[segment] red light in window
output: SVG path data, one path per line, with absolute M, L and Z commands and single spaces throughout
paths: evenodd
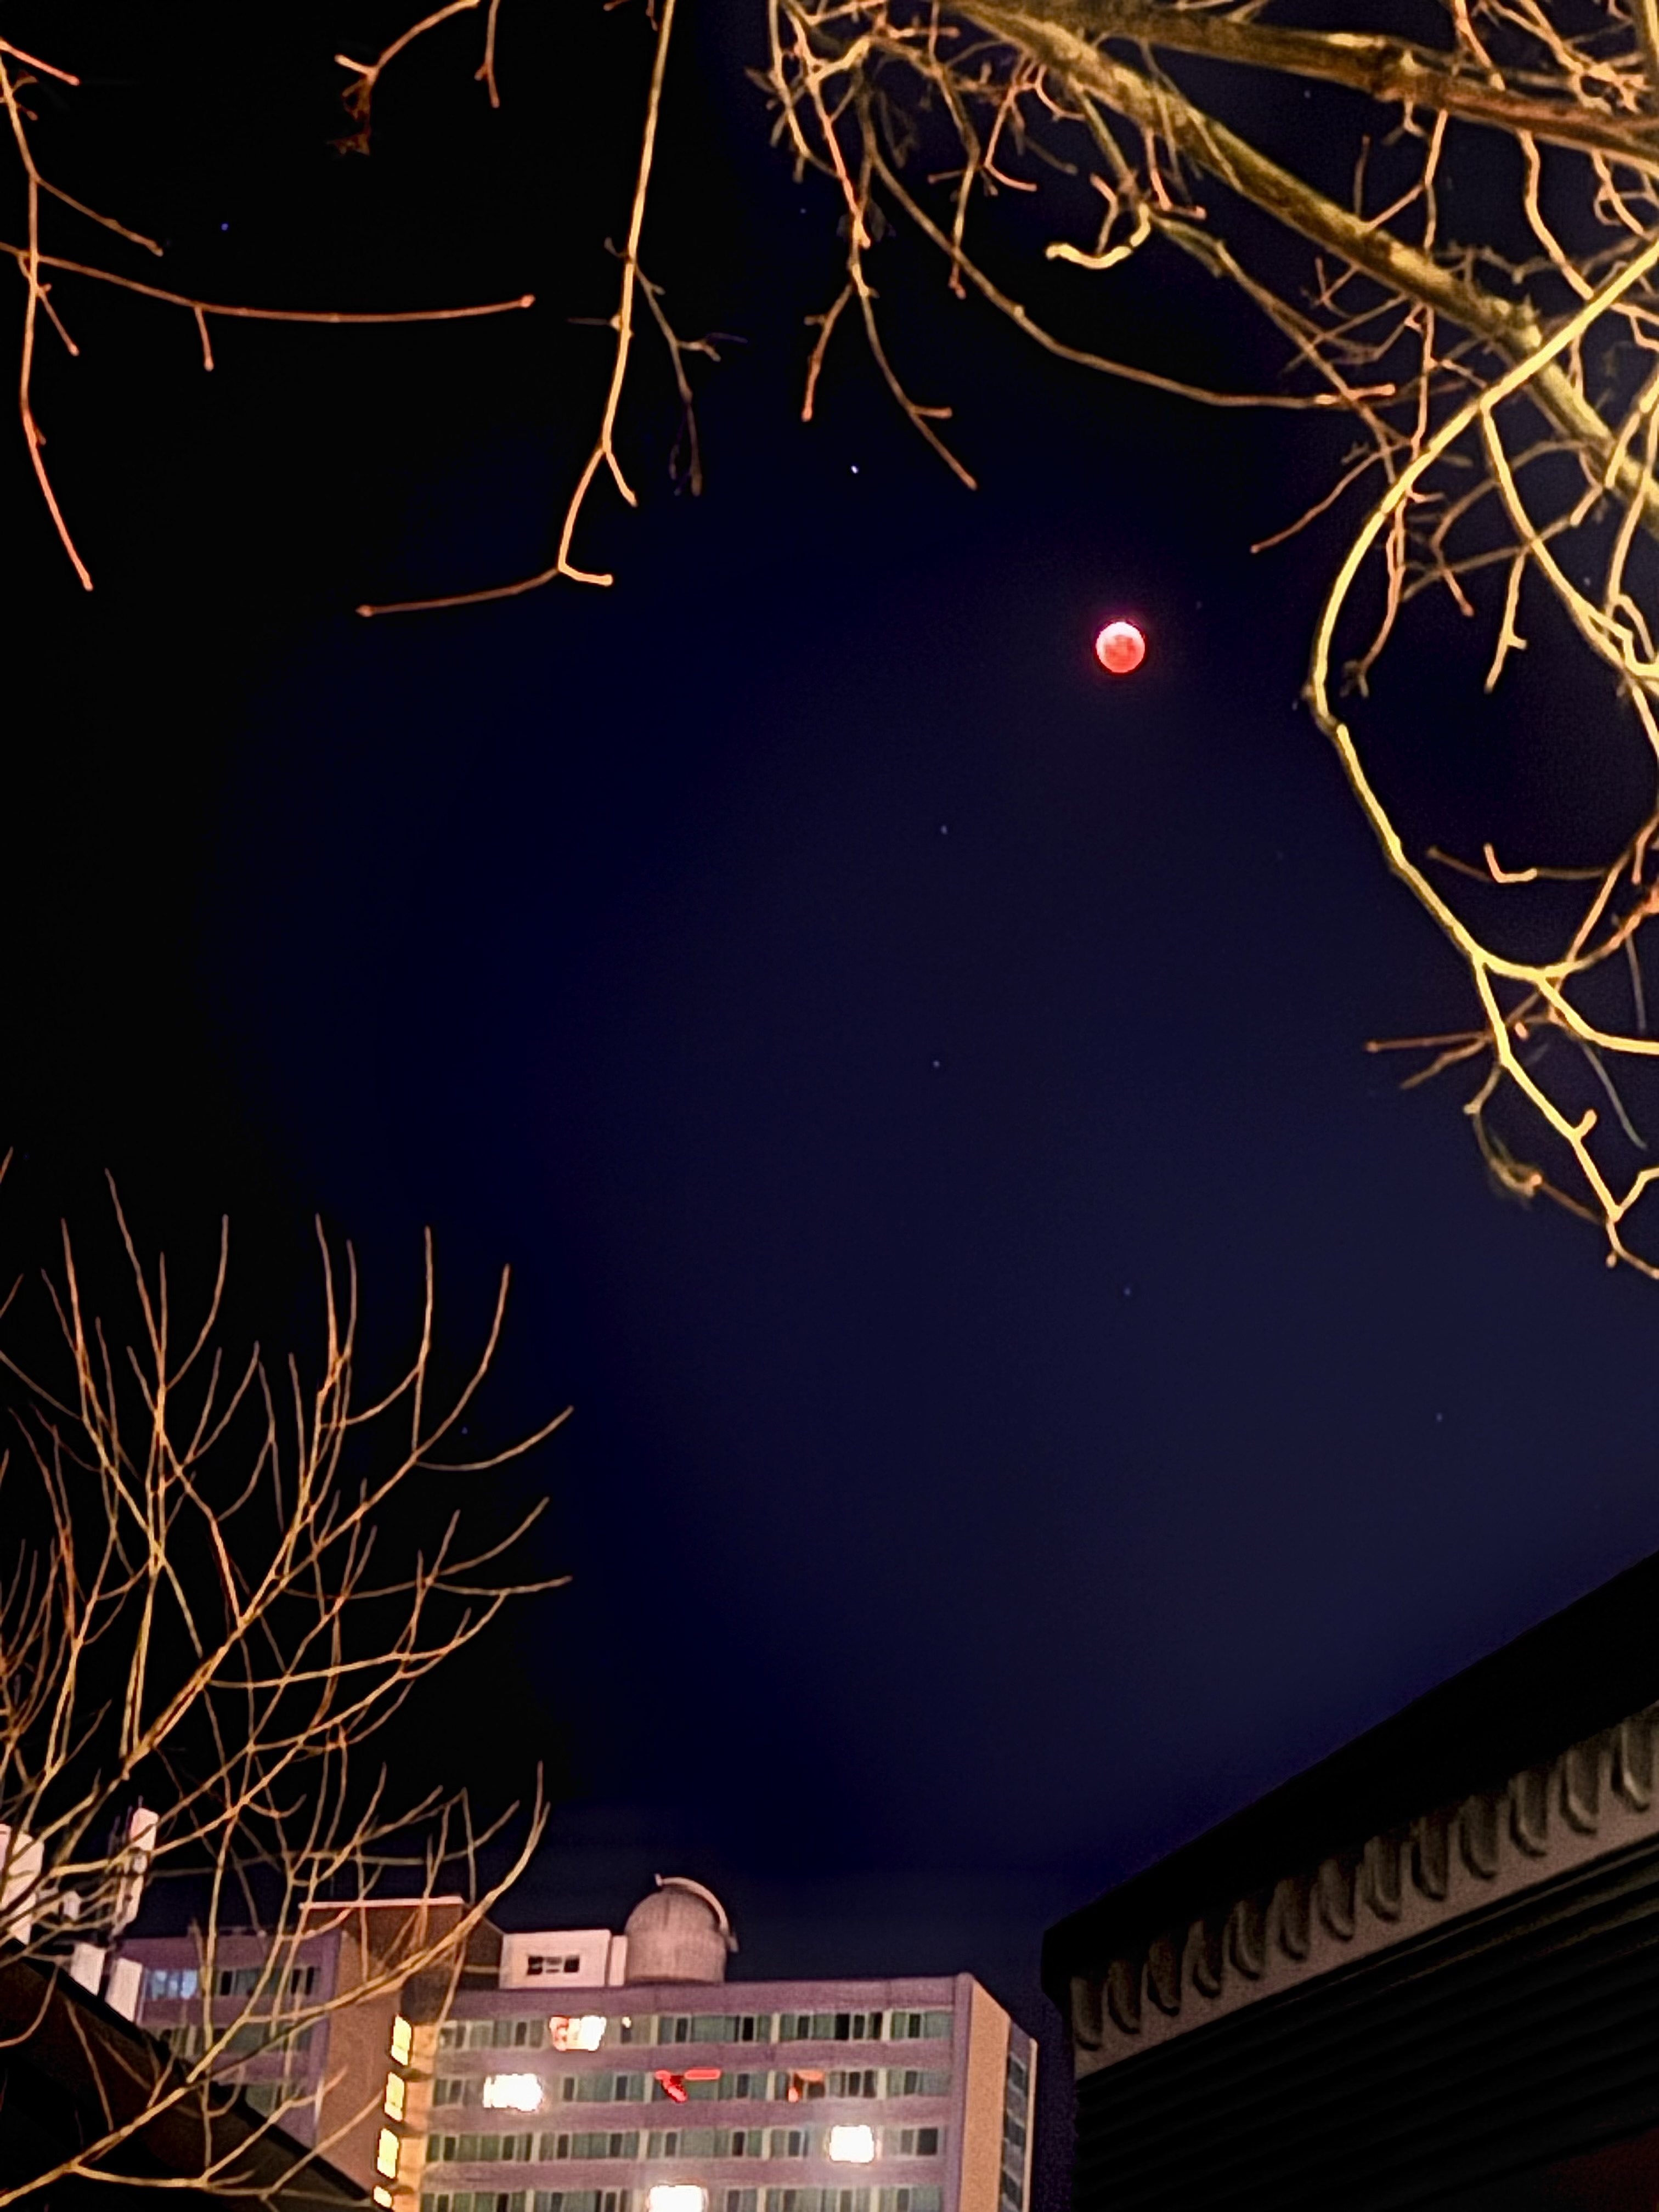
M 676 2102 L 687 2102 L 687 2093 L 684 2084 L 684 2076 L 676 2073 L 659 2069 L 654 2077 L 668 2098 Z
M 722 2078 L 722 2069 L 719 2068 L 687 2069 L 680 2078 L 687 2081 L 716 2081 Z

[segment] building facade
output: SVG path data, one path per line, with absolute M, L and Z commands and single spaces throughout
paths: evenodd
M 252 2047 L 236 2075 L 248 2096 L 398 2212 L 1029 2212 L 1036 2052 L 1032 2041 L 971 1976 L 751 1984 L 723 1979 L 735 1940 L 719 1900 L 696 1883 L 672 1877 L 637 1908 L 622 1935 L 595 1929 L 542 1931 L 477 1941 L 458 1983 L 408 1984 Z M 266 1947 L 252 1936 L 220 1939 L 215 1991 L 204 1992 L 190 1942 L 151 1938 L 124 1947 L 143 1967 L 139 2021 L 185 2053 L 206 2033 L 204 2007 L 245 2003 Z M 281 2002 L 314 2008 L 348 1993 L 373 1960 L 376 1927 L 371 1918 L 299 1942 Z
M 439 2033 L 420 2176 L 419 2212 L 1026 2212 L 1033 2057 L 1028 2039 L 971 1977 L 952 1978 L 709 1985 L 629 1984 L 587 1992 L 580 2010 L 550 2014 L 515 1989 L 459 1999 Z
M 493 1929 L 478 1931 L 453 1977 L 445 1974 L 412 1979 L 397 1972 L 400 1955 L 439 1940 L 463 1917 L 459 1900 L 440 1899 L 415 1908 L 398 1901 L 319 1910 L 280 1946 L 280 1967 L 272 1967 L 272 1945 L 262 1934 L 220 1933 L 209 1971 L 194 1936 L 126 1938 L 122 1960 L 135 1970 L 137 2023 L 186 2063 L 198 2058 L 211 2039 L 226 2043 L 216 2075 L 238 2087 L 255 2113 L 276 2120 L 286 2133 L 319 2151 L 383 2208 L 391 2208 L 403 2160 L 404 2117 L 436 2046 L 439 2020 L 454 1980 L 464 1990 L 473 1975 L 494 1986 L 501 1943 Z

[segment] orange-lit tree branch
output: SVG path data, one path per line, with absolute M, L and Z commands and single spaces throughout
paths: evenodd
M 1444 932 L 1469 974 L 1479 1018 L 1467 1032 L 1425 1041 L 1429 1073 L 1481 1063 L 1469 1115 L 1492 1170 L 1510 1190 L 1548 1196 L 1602 1225 L 1611 1259 L 1659 1269 L 1659 1234 L 1636 1243 L 1635 1214 L 1659 1174 L 1638 1158 L 1659 1122 L 1659 1046 L 1648 1035 L 1641 936 L 1659 909 L 1652 860 L 1659 825 L 1659 45 L 1616 3 L 1589 33 L 1546 0 L 1446 0 L 1441 44 L 1382 38 L 1361 23 L 1319 32 L 1266 21 L 1273 0 L 1218 7 L 1172 0 L 768 0 L 776 134 L 799 168 L 817 169 L 839 198 L 846 285 L 818 325 L 806 369 L 810 414 L 831 333 L 856 299 L 880 370 L 926 435 L 876 334 L 866 262 L 884 230 L 907 223 L 940 254 L 951 289 L 970 288 L 1048 350 L 1109 374 L 1182 390 L 1153 366 L 1110 359 L 1036 320 L 993 265 L 995 196 L 1076 177 L 1098 197 L 1096 236 L 1079 242 L 1065 212 L 1047 254 L 1101 283 L 1133 256 L 1177 248 L 1245 293 L 1287 340 L 1287 388 L 1275 394 L 1189 392 L 1205 403 L 1337 409 L 1354 420 L 1363 441 L 1295 529 L 1369 487 L 1368 507 L 1319 633 L 1310 694 L 1391 862 Z M 1617 696 L 1629 702 L 1650 755 L 1650 796 L 1618 849 L 1588 868 L 1555 859 L 1474 870 L 1408 836 L 1364 772 L 1359 719 L 1336 714 L 1334 684 L 1364 690 L 1415 600 L 1443 588 L 1467 616 L 1488 606 L 1487 578 L 1499 586 L 1486 688 L 1524 650 L 1523 590 L 1547 592 L 1609 678 L 1608 739 Z M 1236 68 L 1241 87 L 1261 71 L 1341 86 L 1372 103 L 1355 137 L 1354 191 L 1346 204 L 1229 121 L 1226 80 L 1210 69 L 1200 103 L 1182 69 L 1186 57 Z M 1449 164 L 1494 132 L 1516 149 L 1516 217 L 1539 252 L 1516 264 L 1494 243 L 1445 241 L 1439 204 Z M 1511 921 L 1536 933 L 1528 914 L 1478 911 L 1460 887 L 1476 883 L 1512 902 L 1582 893 L 1553 959 L 1510 947 Z M 1270 216 L 1304 258 L 1297 279 L 1246 265 L 1243 213 Z
M 500 0 L 451 0 L 410 24 L 370 62 L 362 62 L 342 53 L 335 57 L 337 65 L 353 73 L 353 80 L 343 96 L 344 105 L 357 127 L 339 143 L 343 151 L 367 153 L 370 147 L 372 104 L 380 78 L 387 68 L 423 35 L 459 15 L 476 15 L 481 5 L 486 7 L 483 58 L 475 76 L 486 88 L 492 107 L 501 106 L 495 64 Z
M 683 397 L 685 393 L 680 342 L 670 331 L 659 300 L 641 272 L 639 253 L 653 179 L 665 75 L 676 15 L 676 0 L 660 0 L 641 137 L 621 267 L 618 303 L 608 326 L 615 332 L 611 367 L 596 438 L 565 507 L 554 561 L 542 569 L 507 584 L 411 600 L 359 605 L 359 615 L 422 611 L 485 603 L 532 592 L 560 578 L 604 587 L 615 580 L 611 574 L 579 568 L 571 556 L 575 534 L 591 490 L 602 475 L 608 477 L 629 507 L 638 503 L 615 450 L 617 423 L 633 353 L 640 296 L 646 295 L 648 308 L 664 331 Z
M 231 2188 L 234 2154 L 216 2150 L 212 2118 L 252 2057 L 287 2047 L 322 2018 L 422 1972 L 442 1972 L 526 1860 L 544 1825 L 538 1787 L 496 1880 L 479 1877 L 480 1831 L 463 1796 L 425 1784 L 398 1797 L 379 1765 L 375 1737 L 410 1695 L 539 1583 L 514 1571 L 513 1556 L 536 1511 L 470 1535 L 453 1488 L 525 1454 L 560 1423 L 475 1458 L 460 1442 L 500 1341 L 507 1282 L 471 1368 L 440 1391 L 434 1373 L 435 1291 L 430 1247 L 416 1348 L 400 1375 L 366 1398 L 360 1386 L 356 1262 L 319 1237 L 323 1327 L 316 1354 L 276 1363 L 225 1343 L 226 1243 L 198 1315 L 181 1326 L 165 1261 L 143 1262 L 118 1206 L 114 1218 L 125 1273 L 125 1314 L 95 1311 L 69 1236 L 46 1288 L 60 1340 L 55 1369 L 27 1374 L 7 1356 L 17 1443 L 3 1476 L 9 1557 L 0 1590 L 0 1920 L 8 1969 L 55 1955 L 65 1936 L 106 1944 L 130 1915 L 133 1880 L 184 1874 L 195 1884 L 202 2005 L 191 2049 L 122 2094 L 104 2125 L 40 2172 L 0 2179 L 0 2209 L 73 2179 L 144 2185 L 123 2152 L 163 2116 L 199 2120 L 200 2166 L 156 2185 Z M 396 1939 L 350 1991 L 297 1997 L 290 1978 L 301 1944 L 388 1894 L 404 1902 Z M 265 1938 L 255 1986 L 226 2005 L 216 1983 L 224 1935 L 251 1928 Z
M 185 311 L 193 318 L 200 338 L 204 369 L 215 367 L 208 326 L 212 319 L 331 325 L 414 324 L 486 316 L 531 306 L 532 295 L 471 306 L 374 313 L 268 308 L 195 296 L 132 279 L 111 268 L 46 251 L 42 243 L 43 198 L 58 201 L 112 234 L 159 257 L 161 246 L 63 191 L 43 174 L 36 161 L 21 95 L 36 71 L 74 88 L 79 82 L 74 76 L 0 40 L 0 101 L 25 186 L 26 233 L 21 243 L 0 240 L 0 251 L 14 260 L 23 280 L 24 301 L 18 364 L 17 403 L 20 423 L 36 483 L 62 546 L 84 589 L 93 589 L 93 575 L 78 550 L 46 464 L 34 398 L 38 343 L 43 315 L 71 356 L 79 351 L 53 302 L 48 271 L 85 279 Z M 490 7 L 488 54 L 493 69 L 495 8 Z

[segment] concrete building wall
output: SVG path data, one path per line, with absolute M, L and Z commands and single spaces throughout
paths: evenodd
M 999 2212 L 1010 2021 L 1007 2014 L 975 1981 L 965 1976 L 958 1978 L 957 2011 L 966 2022 L 964 2074 L 957 2212 Z
M 559 1990 L 619 1984 L 624 1977 L 628 1938 L 601 1929 L 533 1932 L 503 1936 L 499 1982 L 501 1988 L 545 1990 L 555 2003 Z
M 319 2084 L 316 2142 L 334 2163 L 367 2191 L 395 2184 L 398 2175 L 390 2148 L 381 2158 L 382 2136 L 401 2147 L 404 2126 L 386 2109 L 389 2079 L 404 2080 L 404 2071 L 392 2062 L 392 2025 L 400 2015 L 399 1988 L 361 1994 L 365 1984 L 372 1984 L 380 1964 L 380 1954 L 361 1917 L 357 1924 L 343 1929 L 337 1941 L 335 1995 L 346 2001 L 328 2021 Z

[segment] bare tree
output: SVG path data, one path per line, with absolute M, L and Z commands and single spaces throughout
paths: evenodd
M 898 406 L 951 469 L 974 482 L 944 427 L 950 410 L 916 399 L 890 350 L 871 262 L 885 236 L 907 226 L 937 251 L 950 289 L 975 293 L 1047 350 L 1082 367 L 1224 406 L 1290 407 L 1344 416 L 1358 440 L 1314 515 L 1347 500 L 1356 518 L 1312 639 L 1306 696 L 1387 857 L 1462 960 L 1474 992 L 1471 1023 L 1455 1035 L 1376 1042 L 1425 1053 L 1412 1083 L 1466 1065 L 1478 1079 L 1464 1106 L 1491 1172 L 1510 1194 L 1548 1197 L 1599 1225 L 1608 1259 L 1659 1276 L 1659 1234 L 1637 1222 L 1659 1170 L 1642 1159 L 1659 1121 L 1659 1040 L 1649 1035 L 1640 939 L 1659 906 L 1650 851 L 1659 827 L 1659 483 L 1653 469 L 1659 430 L 1659 23 L 1648 0 L 1443 0 L 1437 42 L 1390 36 L 1362 17 L 1323 31 L 1273 24 L 1267 0 L 759 0 L 770 58 L 763 75 L 787 158 L 834 181 L 846 252 L 843 285 L 813 322 L 802 410 L 809 419 L 832 337 L 855 324 Z M 1418 599 L 1437 591 L 1487 623 L 1486 689 L 1525 645 L 1522 610 L 1553 599 L 1604 683 L 1595 717 L 1563 733 L 1570 779 L 1591 786 L 1636 726 L 1649 757 L 1648 793 L 1608 849 L 1586 859 L 1446 851 L 1431 822 L 1401 821 L 1368 766 L 1367 680 Z M 1046 215 L 1045 257 L 1079 273 L 1079 325 L 1097 319 L 1097 286 L 1134 256 L 1177 251 L 1239 289 L 1284 335 L 1287 376 L 1271 393 L 1200 388 L 1147 363 L 1109 357 L 1032 312 L 1004 274 Z M 585 501 L 605 478 L 633 500 L 617 450 L 617 421 L 642 315 L 657 324 L 687 403 L 686 355 L 641 263 L 675 5 L 666 0 L 649 17 L 655 51 L 615 312 L 613 371 L 592 452 L 569 499 L 552 563 L 509 584 L 420 605 L 502 596 L 562 578 L 603 583 L 572 555 Z M 1287 161 L 1227 119 L 1263 77 L 1342 91 Z M 363 114 L 382 69 L 415 38 L 478 7 L 453 0 L 356 71 L 350 98 Z M 486 62 L 492 97 L 498 0 L 491 0 Z
M 1659 1117 L 1638 939 L 1659 906 L 1649 857 L 1659 817 L 1657 443 L 1659 440 L 1659 33 L 1644 0 L 1577 10 L 1570 0 L 1446 0 L 1441 42 L 1419 45 L 1355 24 L 1318 32 L 1269 24 L 1267 8 L 1126 0 L 991 0 L 949 10 L 874 0 L 771 0 L 771 88 L 787 149 L 836 179 L 845 206 L 847 283 L 823 321 L 812 374 L 841 313 L 854 307 L 896 398 L 933 443 L 939 436 L 887 362 L 866 267 L 883 223 L 909 222 L 939 251 L 953 287 L 970 286 L 1042 343 L 1080 360 L 989 275 L 969 236 L 991 192 L 1085 182 L 1100 210 L 1094 237 L 1054 236 L 1046 254 L 1101 281 L 1137 252 L 1178 249 L 1241 289 L 1285 335 L 1289 378 L 1261 403 L 1340 409 L 1360 435 L 1331 495 L 1357 499 L 1358 514 L 1314 632 L 1306 695 L 1389 860 L 1457 951 L 1474 989 L 1474 1020 L 1455 1036 L 1395 1041 L 1427 1053 L 1413 1081 L 1468 1063 L 1479 1077 L 1465 1107 L 1492 1173 L 1513 1194 L 1549 1196 L 1600 1224 L 1608 1258 L 1658 1275 L 1659 1240 L 1634 1242 L 1637 1210 L 1659 1172 L 1639 1158 Z M 1595 779 L 1637 723 L 1649 757 L 1648 793 L 1611 851 L 1566 867 L 1559 855 L 1454 855 L 1436 842 L 1433 823 L 1403 823 L 1367 763 L 1366 682 L 1414 599 L 1435 591 L 1491 621 L 1486 689 L 1521 648 L 1523 594 L 1541 592 L 1560 606 L 1605 682 L 1596 708 L 1560 737 L 1571 778 Z M 1191 90 L 1193 61 L 1338 87 L 1361 98 L 1320 110 L 1320 129 L 1298 134 L 1297 167 L 1267 155 Z M 1328 191 L 1332 122 L 1349 131 L 1347 198 Z M 1492 211 L 1472 237 L 1462 210 L 1484 199 Z M 1296 252 L 1261 246 L 1264 215 Z
M 846 264 L 840 289 L 811 320 L 802 410 L 807 416 L 837 333 L 856 326 L 900 408 L 950 468 L 972 483 L 942 406 L 917 399 L 892 351 L 872 263 L 895 229 L 927 241 L 951 292 L 976 295 L 1052 354 L 1109 377 L 1152 384 L 1210 406 L 1293 408 L 1346 421 L 1355 443 L 1310 514 L 1352 516 L 1310 647 L 1306 695 L 1387 859 L 1454 949 L 1472 991 L 1469 1022 L 1453 1035 L 1376 1042 L 1423 1053 L 1411 1082 L 1466 1067 L 1476 1079 L 1463 1104 L 1491 1173 L 1508 1193 L 1552 1199 L 1600 1228 L 1607 1260 L 1659 1276 L 1659 1234 L 1644 1208 L 1659 1171 L 1644 1156 L 1659 1125 L 1659 1037 L 1650 1035 L 1642 950 L 1659 901 L 1651 852 L 1659 827 L 1659 22 L 1650 0 L 1441 0 L 1437 38 L 1398 37 L 1358 12 L 1324 30 L 1272 21 L 1276 0 L 757 0 L 757 40 L 782 157 L 834 185 Z M 1561 743 L 1564 787 L 1595 789 L 1633 742 L 1645 753 L 1645 795 L 1598 851 L 1461 851 L 1433 819 L 1408 818 L 1376 762 L 1370 681 L 1432 593 L 1485 626 L 1476 665 L 1496 686 L 1540 623 L 1563 617 L 1594 680 Z M 631 11 L 652 52 L 631 191 L 618 218 L 611 372 L 589 449 L 559 519 L 553 560 L 528 575 L 407 605 L 436 607 L 514 595 L 560 580 L 608 584 L 579 551 L 587 503 L 605 485 L 634 501 L 618 435 L 642 334 L 660 340 L 688 414 L 693 358 L 713 345 L 678 337 L 646 261 L 677 0 Z M 1251 301 L 1284 338 L 1286 374 L 1273 392 L 1206 389 L 1085 342 L 1115 273 L 1133 258 L 1184 255 Z M 340 53 L 352 143 L 365 149 L 381 81 L 417 41 L 470 31 L 487 98 L 501 100 L 502 0 L 447 0 L 370 56 Z M 22 405 L 38 317 L 50 313 L 37 182 L 13 94 L 6 95 L 30 191 Z M 1261 83 L 1305 88 L 1319 124 L 1272 149 L 1243 120 Z M 1034 311 L 1018 268 L 1036 234 L 1042 258 L 1075 275 L 1078 304 Z
M 197 2167 L 171 2183 L 246 2191 L 248 2131 L 228 2144 L 212 2124 L 240 2063 L 291 2044 L 336 2010 L 453 1971 L 470 1936 L 534 1849 L 544 1825 L 539 1782 L 511 1834 L 476 1828 L 465 1795 L 423 1787 L 402 1792 L 378 1763 L 376 1737 L 413 1691 L 485 1631 L 511 1598 L 538 1587 L 512 1566 L 535 1510 L 491 1538 L 471 1537 L 453 1503 L 430 1503 L 532 1449 L 565 1417 L 498 1452 L 471 1458 L 460 1442 L 501 1337 L 507 1277 L 479 1354 L 459 1381 L 438 1386 L 430 1243 L 418 1341 L 402 1373 L 368 1400 L 360 1394 L 356 1268 L 320 1232 L 322 1337 L 314 1358 L 232 1357 L 225 1343 L 226 1242 L 198 1312 L 180 1322 L 164 1261 L 144 1262 L 117 1206 L 131 1328 L 94 1312 L 70 1237 L 47 1282 L 60 1354 L 48 1371 L 27 1372 L 0 1352 L 15 1389 L 15 1439 L 0 1470 L 6 1558 L 0 1597 L 0 1968 L 9 1979 L 9 2044 L 40 2030 L 55 1978 L 28 1969 L 54 1963 L 95 1990 L 146 1882 L 169 1874 L 189 1879 L 199 1967 L 198 2019 L 177 2061 L 125 2076 L 87 2137 L 24 2184 L 0 2186 L 0 2205 L 59 2182 L 148 2172 L 128 2154 L 162 2121 L 192 2121 Z M 300 1949 L 389 1897 L 401 1900 L 351 1984 L 312 1999 Z M 258 1931 L 253 1968 L 220 1972 L 229 1931 Z M 15 1983 L 43 1991 L 36 2017 L 18 2021 Z M 477 1852 L 494 1833 L 506 1869 L 484 1880 Z M 261 2128 L 278 2127 L 291 2101 L 278 2100 Z
M 90 592 L 94 582 L 49 474 L 35 394 L 40 347 L 47 332 L 72 358 L 80 352 L 69 322 L 53 297 L 59 277 L 112 289 L 131 298 L 179 310 L 194 319 L 204 372 L 215 369 L 210 326 L 215 320 L 320 325 L 399 325 L 472 319 L 530 307 L 532 295 L 484 303 L 382 313 L 356 313 L 331 308 L 288 308 L 207 298 L 137 278 L 102 259 L 48 247 L 48 216 L 84 233 L 90 225 L 158 259 L 164 253 L 161 242 L 75 197 L 43 169 L 35 149 L 33 128 L 38 119 L 27 106 L 29 88 L 43 77 L 74 90 L 80 83 L 76 74 L 0 39 L 0 100 L 25 210 L 22 237 L 0 240 L 0 252 L 9 257 L 24 281 L 16 388 L 19 423 L 37 486 L 65 554 L 83 588 Z

